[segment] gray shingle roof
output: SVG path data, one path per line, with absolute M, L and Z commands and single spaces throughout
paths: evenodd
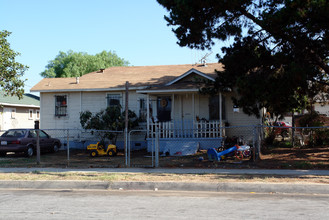
M 39 97 L 32 94 L 23 94 L 23 98 L 21 99 L 20 99 L 16 96 L 5 96 L 3 91 L 1 91 L 0 94 L 0 105 L 6 105 L 4 104 L 14 105 L 31 106 L 35 106 L 39 107 L 40 105 L 40 99 Z

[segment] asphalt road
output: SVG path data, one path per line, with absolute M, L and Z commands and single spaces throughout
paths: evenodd
M 45 219 L 49 220 L 54 219 L 329 219 L 329 196 L 313 195 L 274 194 L 238 193 L 196 192 L 166 191 L 162 192 L 158 191 L 122 191 L 92 190 L 24 190 L 2 189 L 0 192 L 0 219 Z

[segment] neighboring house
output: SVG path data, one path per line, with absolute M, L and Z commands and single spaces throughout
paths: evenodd
M 312 104 L 313 110 L 314 110 L 320 114 L 329 117 L 329 93 L 327 92 L 322 92 L 318 94 L 313 98 L 313 102 Z M 327 88 L 326 88 L 327 90 L 329 89 Z
M 39 121 L 40 117 L 40 98 L 32 94 L 24 94 L 22 100 L 15 96 L 4 96 L 4 92 L 0 92 L 0 110 L 1 114 L 0 121 L 0 130 L 6 130 L 14 128 L 34 128 L 35 121 Z
M 239 108 L 233 106 L 231 97 L 233 93 L 218 94 L 212 97 L 208 95 L 200 95 L 199 90 L 203 79 L 214 81 L 216 74 L 215 69 L 222 70 L 222 65 L 217 63 L 212 63 L 205 65 L 176 65 L 146 66 L 112 67 L 84 75 L 78 78 L 45 78 L 32 88 L 31 92 L 40 92 L 41 104 L 41 129 L 81 129 L 79 113 L 88 110 L 95 113 L 109 106 L 120 105 L 124 107 L 125 103 L 125 83 L 129 80 L 129 109 L 135 112 L 142 121 L 141 126 L 147 130 L 147 138 L 153 138 L 155 129 L 161 129 L 160 137 L 163 143 L 160 148 L 170 148 L 170 141 L 183 143 L 187 146 L 191 145 L 206 148 L 218 146 L 223 135 L 249 136 L 253 133 L 244 128 L 226 130 L 220 129 L 220 125 L 228 124 L 231 126 L 256 125 L 261 123 L 261 119 L 244 114 Z
M 327 115 L 325 116 L 329 117 L 329 103 L 315 103 L 314 106 L 314 110 L 318 112 L 318 113 L 322 115 Z

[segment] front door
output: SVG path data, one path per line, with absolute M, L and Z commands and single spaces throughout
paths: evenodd
M 171 119 L 171 97 L 158 97 L 157 102 L 157 115 L 158 121 L 163 122 L 172 120 Z

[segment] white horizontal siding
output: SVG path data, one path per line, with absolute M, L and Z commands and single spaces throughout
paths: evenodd
M 107 102 L 106 98 L 107 94 L 116 94 L 120 95 L 121 99 L 121 104 L 124 111 L 125 97 L 124 92 L 72 92 L 68 93 L 40 93 L 41 100 L 40 105 L 41 103 L 41 122 L 40 127 L 44 129 L 64 129 L 68 128 L 73 129 L 81 129 L 80 120 L 80 112 L 87 111 L 94 113 L 99 112 L 107 107 Z M 55 95 L 67 95 L 67 116 L 61 117 L 55 117 Z M 145 98 L 146 95 L 138 94 L 134 91 L 130 91 L 129 96 L 129 109 L 133 111 L 138 115 L 139 109 L 139 98 Z
M 35 108 L 17 107 L 9 107 L 9 109 L 15 109 L 15 117 L 11 119 L 11 114 L 3 114 L 3 108 L 0 109 L 1 113 L 2 113 L 0 119 L 0 130 L 7 128 L 9 129 L 16 128 L 34 128 L 35 119 L 36 120 L 40 120 L 36 118 L 36 113 L 39 108 Z M 33 116 L 31 119 L 29 116 L 29 110 L 33 110 Z M 4 123 L 8 123 L 5 126 Z M 6 117 L 8 118 L 3 118 Z
M 327 103 L 324 105 L 318 104 L 320 103 L 315 103 L 314 106 L 314 110 L 318 112 L 320 114 L 324 114 L 328 116 L 329 116 L 329 103 Z

